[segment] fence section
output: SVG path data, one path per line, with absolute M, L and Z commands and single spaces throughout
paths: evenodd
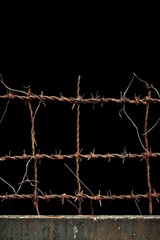
M 26 169 L 23 175 L 22 181 L 19 185 L 18 190 L 9 182 L 4 178 L 0 176 L 0 182 L 9 187 L 12 192 L 11 194 L 6 193 L 0 195 L 0 200 L 10 200 L 17 199 L 21 200 L 28 199 L 32 200 L 37 214 L 40 215 L 41 213 L 39 205 L 40 200 L 48 201 L 52 199 L 60 199 L 62 203 L 66 200 L 72 204 L 77 210 L 77 214 L 82 214 L 82 204 L 89 199 L 91 208 L 91 214 L 95 214 L 92 205 L 93 202 L 97 201 L 101 207 L 103 201 L 111 200 L 131 200 L 135 202 L 140 214 L 142 213 L 138 203 L 141 199 L 148 199 L 148 212 L 151 216 L 153 212 L 153 198 L 159 203 L 160 194 L 152 187 L 151 178 L 150 160 L 156 158 L 160 157 L 160 152 L 153 152 L 149 146 L 148 141 L 148 134 L 158 125 L 159 119 L 154 123 L 152 127 L 148 128 L 148 121 L 150 110 L 150 104 L 160 104 L 160 96 L 158 91 L 154 86 L 149 84 L 133 74 L 133 77 L 124 93 L 121 93 L 120 98 L 107 98 L 98 96 L 87 98 L 82 97 L 80 93 L 80 76 L 78 77 L 77 84 L 77 97 L 53 96 L 47 96 L 42 93 L 39 95 L 33 93 L 29 87 L 26 91 L 13 89 L 6 85 L 1 76 L 0 84 L 6 90 L 6 94 L 0 95 L 0 100 L 6 100 L 6 105 L 4 111 L 1 117 L 1 124 L 5 119 L 5 115 L 9 109 L 9 105 L 10 101 L 18 100 L 19 101 L 24 101 L 28 108 L 31 127 L 31 152 L 29 153 L 24 152 L 22 155 L 16 155 L 8 154 L 0 157 L 0 163 L 10 161 L 14 162 L 17 160 L 26 161 Z M 123 113 L 126 118 L 131 124 L 135 131 L 137 138 L 142 150 L 142 153 L 131 153 L 126 151 L 126 149 L 121 153 L 109 153 L 101 154 L 94 151 L 87 153 L 82 152 L 80 139 L 80 128 L 81 108 L 85 105 L 95 105 L 100 104 L 102 107 L 109 103 L 122 105 L 118 114 L 121 118 Z M 81 161 L 86 160 L 91 161 L 97 159 L 101 165 L 100 159 L 104 159 L 107 161 L 117 161 L 117 159 L 121 159 L 123 164 L 126 159 L 131 161 L 135 159 L 146 161 L 146 179 L 148 191 L 144 193 L 135 193 L 115 195 L 111 191 L 107 191 L 106 195 L 101 194 L 101 190 L 95 195 L 81 179 L 80 171 L 81 167 Z M 45 105 L 47 101 L 64 102 L 71 105 L 71 109 L 76 111 L 76 150 L 74 153 L 66 154 L 62 154 L 61 152 L 53 154 L 41 153 L 36 151 L 36 134 L 39 129 L 35 130 L 36 126 L 35 120 L 37 113 L 42 105 Z M 76 180 L 76 185 L 75 194 L 70 194 L 66 192 L 61 194 L 45 193 L 38 186 L 38 163 L 46 159 L 60 162 L 71 159 L 71 160 L 75 161 L 75 170 L 71 169 L 64 161 L 65 165 Z M 144 130 L 143 139 L 136 124 L 127 112 L 126 105 L 130 104 L 136 106 L 143 105 L 145 109 L 144 120 Z M 131 86 L 134 81 L 138 81 L 144 86 L 148 93 L 144 98 L 135 95 L 132 99 L 127 97 L 127 94 Z M 19 193 L 21 188 L 28 181 L 33 188 L 33 192 L 27 193 Z M 30 179 L 28 176 L 28 167 L 31 162 L 33 163 L 33 172 L 34 178 Z M 32 108 L 35 102 L 37 103 L 36 108 Z M 152 93 L 157 97 L 152 98 Z M 44 172 L 44 178 L 48 174 Z M 88 179 L 90 176 L 88 172 Z

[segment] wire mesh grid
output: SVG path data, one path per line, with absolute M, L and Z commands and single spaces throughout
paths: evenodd
M 81 77 L 78 75 L 76 97 L 66 97 L 62 95 L 58 96 L 46 96 L 42 91 L 40 95 L 34 94 L 29 87 L 25 91 L 10 88 L 3 80 L 2 75 L 0 82 L 3 88 L 7 93 L 0 95 L 0 100 L 5 102 L 5 108 L 1 116 L 0 124 L 5 121 L 5 116 L 9 110 L 10 102 L 15 101 L 25 102 L 25 107 L 27 108 L 27 112 L 25 116 L 22 120 L 27 124 L 25 130 L 30 137 L 30 141 L 27 142 L 27 150 L 29 154 L 24 149 L 22 154 L 3 154 L 0 158 L 2 173 L 3 167 L 2 163 L 7 163 L 11 170 L 17 159 L 19 165 L 25 162 L 25 169 L 23 173 L 18 171 L 18 166 L 16 175 L 20 174 L 19 179 L 22 179 L 17 183 L 11 183 L 3 173 L 0 177 L 0 181 L 6 189 L 0 196 L 1 201 L 17 199 L 21 201 L 27 199 L 31 201 L 35 209 L 35 213 L 41 215 L 40 205 L 40 201 L 49 201 L 58 199 L 63 206 L 68 201 L 75 209 L 77 214 L 82 214 L 82 207 L 85 201 L 89 201 L 90 207 L 90 212 L 93 216 L 94 212 L 93 203 L 97 202 L 101 206 L 105 201 L 122 200 L 130 200 L 134 202 L 140 214 L 143 214 L 138 202 L 142 199 L 148 200 L 148 214 L 153 215 L 153 201 L 155 199 L 159 203 L 160 194 L 153 188 L 151 181 L 151 160 L 158 159 L 160 155 L 160 152 L 152 152 L 148 142 L 148 134 L 157 128 L 160 118 L 154 122 L 152 126 L 148 127 L 149 116 L 150 110 L 150 106 L 160 103 L 160 96 L 158 91 L 151 83 L 151 86 L 133 73 L 133 78 L 123 94 L 122 92 L 120 98 L 109 98 L 101 97 L 97 94 L 88 98 L 81 97 L 80 88 L 80 83 Z M 92 105 L 93 109 L 99 104 L 102 108 L 109 103 L 121 106 L 118 112 L 119 118 L 125 117 L 135 131 L 137 141 L 142 151 L 139 153 L 128 153 L 125 147 L 121 153 L 96 153 L 95 149 L 87 153 L 81 148 L 80 128 L 81 124 L 81 114 L 84 106 Z M 86 182 L 82 180 L 80 172 L 90 162 L 98 160 L 98 165 L 101 165 L 103 160 L 107 162 L 117 161 L 119 159 L 123 165 L 126 160 L 131 161 L 138 160 L 138 164 L 143 161 L 145 164 L 145 172 L 142 180 L 147 187 L 147 191 L 143 193 L 136 193 L 132 190 L 129 194 L 122 193 L 118 194 L 113 194 L 111 190 L 106 190 L 106 194 L 101 194 L 101 186 L 99 186 L 99 190 L 97 194 L 93 192 Z M 75 152 L 63 154 L 59 151 L 54 153 L 42 153 L 37 150 L 37 144 L 36 137 L 38 133 L 38 128 L 36 124 L 37 113 L 39 112 L 42 105 L 46 107 L 46 102 L 54 102 L 65 103 L 71 105 L 71 112 L 75 111 L 74 118 L 76 119 L 75 128 Z M 54 183 L 57 187 L 56 189 L 57 193 L 53 193 L 50 189 L 50 193 L 47 193 L 47 187 L 44 183 L 44 191 L 39 186 L 39 174 L 43 175 L 41 182 L 48 176 L 44 169 L 39 170 L 39 163 L 47 160 L 56 162 L 61 167 L 63 165 L 73 178 L 71 179 L 63 175 L 64 180 L 56 179 Z M 134 120 L 128 113 L 126 105 L 131 105 L 136 107 L 143 106 L 144 115 L 142 122 L 144 131 L 141 136 L 139 128 Z M 128 98 L 127 94 L 136 78 L 147 90 L 147 94 L 143 98 L 135 94 L 133 98 Z M 74 187 L 74 194 L 67 193 L 67 186 L 62 193 L 60 187 L 60 181 L 65 181 L 65 185 L 72 184 L 68 181 L 71 180 Z M 29 184 L 30 188 L 25 193 L 21 193 L 25 184 Z M 70 161 L 75 164 L 71 168 L 68 163 Z M 90 172 L 88 172 L 86 177 L 90 178 Z M 10 116 L 14 118 L 15 111 Z M 156 96 L 154 99 L 152 94 Z M 87 115 L 87 111 L 84 113 Z

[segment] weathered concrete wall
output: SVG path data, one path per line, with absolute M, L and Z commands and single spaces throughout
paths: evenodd
M 94 216 L 31 216 L 27 216 L 11 215 L 9 216 L 0 216 L 0 240 L 59 240 L 102 240 L 160 240 L 160 216 Z

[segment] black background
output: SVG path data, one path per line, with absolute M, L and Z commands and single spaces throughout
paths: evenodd
M 34 93 L 59 96 L 62 94 L 67 97 L 76 97 L 76 88 L 78 76 L 81 75 L 81 95 L 87 97 L 99 95 L 106 97 L 120 98 L 120 92 L 124 93 L 132 78 L 133 73 L 137 74 L 140 78 L 159 89 L 159 56 L 160 52 L 158 26 L 158 16 L 156 12 L 156 7 L 132 5 L 127 6 L 122 4 L 109 5 L 93 4 L 89 6 L 83 5 L 67 4 L 59 6 L 38 4 L 34 6 L 6 6 L 1 12 L 0 63 L 0 69 L 4 82 L 11 88 L 24 90 L 28 85 Z M 96 104 L 94 111 L 91 105 L 82 106 L 81 111 L 80 134 L 80 146 L 85 154 L 94 150 L 98 153 L 121 153 L 126 146 L 127 152 L 138 153 L 143 151 L 136 134 L 136 130 L 124 114 L 122 120 L 119 115 L 122 105 L 107 104 L 102 107 Z M 80 163 L 80 178 L 94 194 L 98 194 L 100 189 L 104 196 L 110 189 L 113 195 L 126 194 L 147 192 L 146 169 L 145 161 L 133 160 L 126 160 L 124 164 L 118 159 L 110 161 L 100 159 L 87 161 L 83 159 Z M 47 102 L 45 108 L 42 104 L 36 116 L 36 129 L 37 151 L 48 154 L 61 150 L 63 154 L 76 153 L 76 108 L 72 109 L 72 104 Z M 10 103 L 4 119 L 0 126 L 1 132 L 1 156 L 6 155 L 10 150 L 12 155 L 23 154 L 23 148 L 27 152 L 31 153 L 30 132 L 30 123 L 27 105 L 22 101 L 15 100 Z M 42 160 L 38 166 L 39 188 L 46 193 L 65 193 L 73 194 L 76 189 L 76 180 L 72 173 L 65 167 L 64 162 L 74 171 L 76 164 L 69 160 L 62 162 Z M 111 202 L 107 201 L 102 203 L 102 208 L 98 203 L 94 203 L 94 214 L 140 214 L 134 201 L 119 200 Z M 18 161 L 12 162 L 1 162 L 1 177 L 17 189 L 17 182 L 21 181 L 25 171 L 25 163 Z M 0 207 L 0 214 L 36 214 L 31 201 L 21 200 L 10 200 L 1 202 Z M 77 214 L 76 208 L 67 201 L 62 207 L 60 200 L 55 200 L 48 202 L 40 202 L 40 214 Z M 144 106 L 129 106 L 127 108 L 128 113 L 136 123 L 141 135 L 144 130 Z M 147 92 L 144 84 L 135 79 L 127 94 L 128 97 L 133 97 L 135 93 L 142 96 L 146 96 Z M 151 163 L 151 181 L 155 190 L 159 192 L 159 180 L 158 176 L 159 168 L 158 158 Z M 149 144 L 154 152 L 159 152 L 159 124 L 150 134 Z M 159 111 L 158 106 L 153 106 L 149 124 L 150 128 L 159 118 Z M 148 201 L 141 200 L 139 204 L 142 214 L 148 214 Z M 82 214 L 90 214 L 90 204 L 86 199 L 82 209 Z M 1 194 L 13 193 L 11 188 L 1 181 L 2 187 Z M 20 193 L 33 192 L 33 187 L 29 185 L 23 186 Z M 154 200 L 154 214 L 159 214 L 159 203 Z M 33 175 L 32 162 L 29 169 L 30 179 Z M 5 107 L 5 100 L 1 106 L 1 116 Z M 1 94 L 6 93 L 5 88 L 1 85 Z M 90 194 L 84 186 L 83 191 Z

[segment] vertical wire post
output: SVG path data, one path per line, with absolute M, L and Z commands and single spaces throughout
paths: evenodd
M 36 155 L 35 152 L 35 146 L 36 142 L 35 137 L 35 126 L 33 113 L 32 106 L 30 101 L 28 101 L 29 111 L 30 111 L 31 125 L 31 139 L 32 151 L 32 155 L 34 159 L 34 182 L 35 180 L 34 189 L 34 206 L 36 210 L 37 215 L 40 215 L 38 203 L 37 190 L 37 160 L 35 156 Z M 30 89 L 29 92 L 30 94 Z
M 81 104 L 77 103 L 77 113 L 76 130 L 76 156 L 77 154 L 76 159 L 76 173 L 77 183 L 78 193 L 82 192 L 81 191 L 81 187 L 79 175 L 79 162 L 80 156 L 79 158 L 80 148 L 80 105 Z M 82 98 L 80 96 L 80 75 L 78 76 L 77 87 L 77 99 L 78 99 Z M 78 214 L 81 214 L 81 203 L 82 205 L 80 198 L 79 201 Z
M 152 203 L 152 196 L 151 198 L 152 190 L 150 176 L 150 164 L 149 153 L 148 140 L 147 133 L 148 123 L 149 107 L 150 106 L 149 102 L 147 102 L 146 107 L 145 119 L 144 128 L 144 134 L 145 132 L 144 138 L 146 150 L 146 163 L 147 177 L 147 181 L 149 196 L 149 214 L 152 215 L 153 208 Z M 151 91 L 149 91 L 148 94 L 148 98 L 152 97 L 151 96 Z

